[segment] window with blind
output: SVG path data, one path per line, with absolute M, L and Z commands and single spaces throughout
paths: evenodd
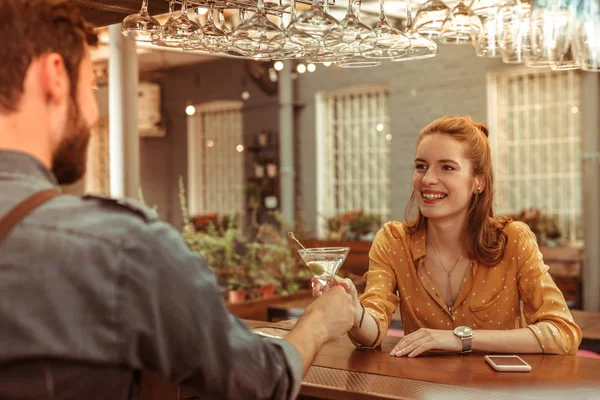
M 495 211 L 497 215 L 519 215 L 523 209 L 539 209 L 543 215 L 550 217 L 556 222 L 565 240 L 575 244 L 583 239 L 581 166 L 581 151 L 580 76 L 579 71 L 558 71 L 524 68 L 494 71 L 488 75 L 488 114 L 490 125 L 490 145 L 492 150 L 496 182 Z
M 392 138 L 389 127 L 389 90 L 387 86 L 369 86 L 367 87 L 356 87 L 334 92 L 322 92 L 317 94 L 316 160 L 317 176 L 317 214 L 318 218 L 317 235 L 323 238 L 327 233 L 326 219 L 348 211 L 361 210 L 368 214 L 375 214 L 381 216 L 383 221 L 389 218 L 391 210 L 390 173 L 390 145 Z
M 217 213 L 222 216 L 232 216 L 242 214 L 244 207 L 244 160 L 242 110 L 242 102 L 222 102 L 218 101 L 195 106 L 196 111 L 194 115 L 188 117 L 188 198 L 189 214 L 193 216 L 202 214 Z

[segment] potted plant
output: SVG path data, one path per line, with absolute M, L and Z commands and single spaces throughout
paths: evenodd
M 285 232 L 294 229 L 284 228 L 279 213 L 274 213 L 274 218 L 280 226 L 265 224 L 257 225 L 256 233 L 251 236 L 242 232 L 234 218 L 228 219 L 210 215 L 200 218 L 195 218 L 196 225 L 188 218 L 182 181 L 180 179 L 180 203 L 184 221 L 182 236 L 191 249 L 204 257 L 215 273 L 218 283 L 227 293 L 227 297 L 232 303 L 242 301 L 256 293 L 265 298 L 276 293 L 287 294 L 293 293 L 310 278 L 299 264 L 295 245 L 291 245 Z M 257 187 L 252 187 L 246 191 L 248 195 L 258 195 Z
M 233 304 L 240 303 L 246 300 L 250 286 L 249 282 L 244 276 L 236 275 L 231 275 L 228 280 L 228 298 L 229 302 Z
M 370 214 L 366 214 L 361 210 L 352 210 L 327 219 L 327 223 L 330 239 L 337 240 L 353 240 L 372 241 L 374 235 L 380 227 L 381 219 L 378 215 Z

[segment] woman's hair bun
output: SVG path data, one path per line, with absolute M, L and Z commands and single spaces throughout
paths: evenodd
M 473 122 L 474 126 L 478 128 L 486 137 L 489 137 L 489 132 L 487 127 L 485 124 L 478 122 Z

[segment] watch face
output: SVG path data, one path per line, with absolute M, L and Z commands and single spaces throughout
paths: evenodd
M 454 333 L 458 336 L 462 337 L 472 335 L 473 331 L 472 328 L 471 328 L 467 326 L 459 326 L 454 329 Z

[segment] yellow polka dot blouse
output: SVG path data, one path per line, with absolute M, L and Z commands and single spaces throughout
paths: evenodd
M 387 333 L 393 311 L 400 306 L 403 330 L 408 334 L 420 328 L 447 329 L 465 325 L 474 329 L 505 330 L 527 327 L 533 331 L 545 353 L 562 354 L 575 354 L 582 338 L 581 330 L 574 322 L 563 296 L 548 272 L 549 267 L 544 264 L 535 236 L 526 224 L 519 222 L 512 222 L 505 227 L 508 238 L 507 248 L 500 264 L 491 267 L 475 263 L 467 273 L 451 310 L 445 305 L 433 279 L 424 267 L 426 248 L 426 234 L 424 230 L 413 234 L 405 233 L 402 222 L 390 221 L 378 232 L 369 253 L 370 261 L 369 271 L 365 273 L 366 289 L 360 300 L 378 324 L 379 332 L 375 345 L 379 345 Z

